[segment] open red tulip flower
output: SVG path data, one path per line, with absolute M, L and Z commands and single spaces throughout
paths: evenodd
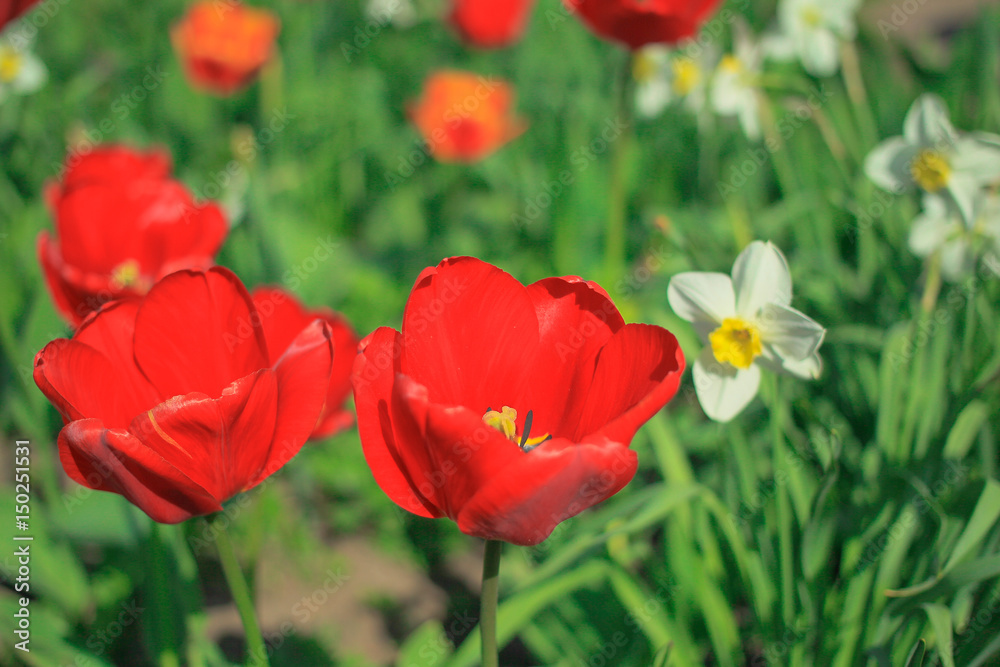
M 353 381 L 360 436 L 367 461 L 381 489 L 402 508 L 424 517 L 450 517 L 466 535 L 530 546 L 545 540 L 557 524 L 614 495 L 633 478 L 638 460 L 629 445 L 637 429 L 665 405 L 676 392 L 685 362 L 674 335 L 657 326 L 625 323 L 606 292 L 595 284 L 573 276 L 548 278 L 526 286 L 498 268 L 471 257 L 449 258 L 420 274 L 406 304 L 401 332 L 382 326 L 363 340 L 354 366 Z
M 536 0 L 454 0 L 449 18 L 451 23 L 465 41 L 474 46 L 484 48 L 498 48 L 508 46 L 520 39 Z
M 721 0 L 564 0 L 565 5 L 574 12 L 598 35 L 606 39 L 622 43 L 634 50 L 653 43 L 673 44 L 695 35 L 705 20 L 715 11 Z
M 0 31 L 7 24 L 17 18 L 38 2 L 38 0 L 0 0 Z
M 343 316 L 327 308 L 308 310 L 291 294 L 278 287 L 262 287 L 254 290 L 251 295 L 261 320 L 269 350 L 278 352 L 286 349 L 294 343 L 299 333 L 317 318 L 323 320 L 329 327 L 334 348 L 334 360 L 324 408 L 311 435 L 311 439 L 324 439 L 354 424 L 353 412 L 344 408 L 344 403 L 351 390 L 350 376 L 359 341 L 353 329 Z
M 426 81 L 421 99 L 410 108 L 410 117 L 422 135 L 431 154 L 439 161 L 471 163 L 484 159 L 505 144 L 524 132 L 527 124 L 513 113 L 514 91 L 510 85 L 494 78 L 461 71 L 442 71 L 432 74 Z
M 333 355 L 330 327 L 319 319 L 302 328 L 288 347 L 270 351 L 255 303 L 237 277 L 228 270 L 217 266 L 207 271 L 178 271 L 160 281 L 143 298 L 111 302 L 87 318 L 71 339 L 55 339 L 35 356 L 34 381 L 66 421 L 57 439 L 60 458 L 68 477 L 89 488 L 121 494 L 156 521 L 169 524 L 221 510 L 224 501 L 259 484 L 294 456 L 314 429 L 328 391 Z
M 249 84 L 273 55 L 275 41 L 280 30 L 280 21 L 270 11 L 248 7 L 234 0 L 203 0 L 192 5 L 181 21 L 173 26 L 171 36 L 174 47 L 183 65 L 189 81 L 195 88 L 224 96 L 231 95 Z
M 156 280 L 176 270 L 186 268 L 209 268 L 228 232 L 228 224 L 220 207 L 213 203 L 196 204 L 188 190 L 181 183 L 170 178 L 171 163 L 168 154 L 158 150 L 139 152 L 123 146 L 111 145 L 68 158 L 62 182 L 48 185 L 45 196 L 56 226 L 55 239 L 43 230 L 38 237 L 37 251 L 51 295 L 59 312 L 74 326 L 107 301 L 144 295 Z

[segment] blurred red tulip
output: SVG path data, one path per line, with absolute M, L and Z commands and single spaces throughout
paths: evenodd
M 581 18 L 595 33 L 604 38 L 622 43 L 634 50 L 651 43 L 673 44 L 695 35 L 705 20 L 714 12 L 721 0 L 563 0 L 567 7 L 578 14 Z
M 68 158 L 62 181 L 48 185 L 45 196 L 56 227 L 56 239 L 43 230 L 38 237 L 38 254 L 51 295 L 60 313 L 75 327 L 89 314 L 109 300 L 145 294 L 156 280 L 181 268 L 209 268 L 229 229 L 222 210 L 214 203 L 197 204 L 182 183 L 170 179 L 171 160 L 164 151 L 138 152 L 124 146 L 111 145 Z
M 576 277 L 550 278 L 525 286 L 493 265 L 468 257 L 447 259 L 419 275 L 405 308 L 401 333 L 383 326 L 364 339 L 354 365 L 353 382 L 359 431 L 366 459 L 380 487 L 396 504 L 422 517 L 450 517 L 465 534 L 530 546 L 544 540 L 558 523 L 615 494 L 633 478 L 638 460 L 628 446 L 637 429 L 665 405 L 676 392 L 684 366 L 684 357 L 673 335 L 661 327 L 625 323 L 604 289 Z
M 534 0 L 455 0 L 450 15 L 450 20 L 465 41 L 475 46 L 485 48 L 497 48 L 507 46 L 520 39 L 534 4 Z
M 247 7 L 235 0 L 204 0 L 191 6 L 182 20 L 173 26 L 171 36 L 175 50 L 183 64 L 189 80 L 195 88 L 225 96 L 230 95 L 249 84 L 267 62 L 271 59 L 275 41 L 281 27 L 276 16 L 266 10 Z
M 335 351 L 331 375 L 324 408 L 310 439 L 325 438 L 351 426 L 354 421 L 353 412 L 344 408 L 344 403 L 351 390 L 350 377 L 359 341 L 351 326 L 343 316 L 329 309 L 306 310 L 293 295 L 278 287 L 261 287 L 253 291 L 252 298 L 260 317 L 268 347 L 274 354 L 284 350 L 295 341 L 300 332 L 315 320 L 320 319 L 327 323 L 331 332 L 331 338 Z
M 159 523 L 174 523 L 221 510 L 224 501 L 259 484 L 297 453 L 318 421 L 328 388 L 334 350 L 328 325 L 318 320 L 302 329 L 288 348 L 269 352 L 257 310 L 241 281 L 228 270 L 217 266 L 207 271 L 179 271 L 158 282 L 144 298 L 112 302 L 89 317 L 71 339 L 55 339 L 35 356 L 34 381 L 67 422 L 58 436 L 59 457 L 68 476 L 85 487 L 121 494 Z
M 38 0 L 0 0 L 0 31 L 4 26 L 17 18 L 38 2 Z
M 459 71 L 442 71 L 432 74 L 426 81 L 421 99 L 410 108 L 410 117 L 422 135 L 431 154 L 441 162 L 475 162 L 483 159 L 525 131 L 527 124 L 513 113 L 514 92 L 511 86 L 497 79 Z

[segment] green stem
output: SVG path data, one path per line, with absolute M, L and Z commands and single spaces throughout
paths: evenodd
M 166 571 L 166 564 L 164 532 L 165 528 L 152 520 L 149 544 L 152 565 L 152 590 L 156 606 L 154 621 L 159 645 L 157 649 L 159 667 L 180 667 L 180 661 L 176 650 L 177 636 L 172 619 L 171 597 L 169 592 L 171 588 L 170 579 Z
M 776 494 L 782 595 L 781 596 L 782 616 L 785 629 L 791 628 L 794 624 L 796 612 L 795 598 L 794 555 L 792 540 L 792 516 L 790 498 L 785 484 L 778 484 Z M 783 478 L 787 484 L 788 478 L 786 467 L 787 455 L 785 449 L 783 418 L 778 378 L 772 376 L 762 379 L 768 401 L 772 439 L 773 472 L 776 481 Z
M 630 97 L 632 70 L 632 60 L 631 56 L 626 60 L 617 87 L 617 121 L 623 129 L 618 139 L 612 139 L 611 176 L 605 246 L 605 271 L 607 284 L 614 284 L 625 274 L 626 230 L 626 182 L 627 156 L 633 129 Z
M 495 540 L 486 541 L 483 566 L 483 577 L 481 598 L 480 628 L 482 652 L 482 667 L 499 667 L 499 652 L 497 642 L 496 622 L 497 614 L 499 569 L 503 542 Z
M 220 527 L 216 532 L 216 543 L 223 571 L 244 627 L 248 653 L 247 665 L 254 667 L 268 667 L 267 649 L 256 615 L 251 594 L 239 564 L 231 541 L 226 530 Z

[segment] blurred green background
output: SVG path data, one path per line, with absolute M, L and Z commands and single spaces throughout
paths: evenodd
M 732 193 L 719 191 L 759 150 L 729 118 L 700 119 L 678 108 L 636 123 L 625 155 L 628 268 L 619 276 L 602 269 L 611 152 L 578 159 L 618 113 L 613 91 L 627 54 L 591 35 L 554 0 L 540 0 L 524 40 L 506 51 L 482 52 L 464 47 L 442 21 L 443 2 L 417 0 L 413 26 L 383 25 L 365 42 L 366 8 L 356 2 L 261 2 L 281 17 L 280 65 L 243 93 L 224 100 L 192 91 L 172 51 L 168 31 L 186 3 L 93 0 L 61 4 L 39 32 L 35 50 L 50 72 L 42 91 L 0 103 L 0 322 L 3 453 L 0 507 L 13 507 L 13 441 L 28 438 L 33 448 L 32 652 L 14 651 L 12 631 L 0 632 L 0 663 L 40 665 L 154 665 L 163 646 L 178 646 L 182 665 L 225 665 L 242 656 L 242 633 L 202 521 L 157 529 L 120 497 L 81 489 L 62 475 L 54 443 L 61 421 L 31 381 L 31 360 L 49 339 L 70 335 L 49 301 L 36 259 L 35 237 L 53 226 L 42 201 L 44 184 L 56 178 L 68 146 L 82 139 L 165 146 L 173 155 L 176 175 L 200 196 L 219 196 L 240 214 L 218 260 L 248 284 L 283 283 L 309 304 L 343 311 L 362 335 L 383 324 L 398 327 L 405 299 L 419 270 L 448 256 L 469 254 L 499 265 L 525 283 L 559 273 L 600 280 L 629 321 L 653 322 L 676 332 L 691 364 L 700 346 L 690 326 L 673 315 L 666 302 L 666 282 L 680 270 L 727 271 L 750 239 L 772 239 L 789 258 L 796 288 L 794 306 L 827 327 L 824 376 L 813 384 L 782 378 L 730 425 L 712 424 L 700 411 L 688 375 L 676 399 L 635 437 L 641 470 L 632 484 L 605 504 L 565 523 L 539 548 L 506 547 L 501 579 L 502 664 L 607 665 L 854 665 L 916 665 L 927 641 L 925 664 L 990 665 L 1000 660 L 1000 489 L 997 466 L 1000 289 L 993 278 L 946 286 L 931 311 L 920 310 L 925 268 L 905 245 L 918 200 L 881 192 L 863 175 L 862 159 L 879 140 L 900 133 L 904 113 L 923 90 L 942 94 L 959 129 L 1000 131 L 1000 11 L 993 5 L 959 22 L 934 14 L 930 34 L 884 39 L 876 24 L 894 5 L 863 9 L 857 51 L 867 97 L 858 97 L 842 75 L 814 80 L 793 64 L 768 66 L 765 125 L 791 121 L 810 94 L 830 92 L 820 110 L 801 121 Z M 460 534 L 451 522 L 409 517 L 381 494 L 365 464 L 355 429 L 310 446 L 267 484 L 230 503 L 231 531 L 250 571 L 274 665 L 472 665 L 476 660 L 475 636 L 481 544 Z M 493 156 L 472 166 L 442 165 L 427 157 L 405 113 L 430 71 L 456 67 L 509 79 L 531 129 Z M 773 22 L 774 2 L 730 3 L 759 35 Z M 256 136 L 259 150 L 226 183 L 234 142 Z M 11 588 L 0 588 L 0 626 L 7 628 L 17 603 Z M 13 551 L 6 526 L 0 532 L 0 566 L 10 576 Z M 553 197 L 551 184 L 568 168 L 575 182 Z M 156 566 L 171 574 L 168 587 L 152 579 Z M 332 242 L 337 250 L 323 262 L 314 253 Z M 731 24 L 715 42 L 728 49 Z M 890 598 L 886 590 L 925 586 Z

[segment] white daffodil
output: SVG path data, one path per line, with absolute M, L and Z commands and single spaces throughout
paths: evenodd
M 704 110 L 707 96 L 707 82 L 715 65 L 716 51 L 693 41 L 675 51 L 659 45 L 648 46 L 636 52 L 633 62 L 633 77 L 637 83 L 636 92 L 637 111 L 642 117 L 651 118 L 657 116 L 672 102 L 681 101 L 688 110 L 697 114 Z
M 717 68 L 712 82 L 710 95 L 712 108 L 720 115 L 737 117 L 745 135 L 752 140 L 760 139 L 761 133 L 759 81 L 760 83 L 761 50 L 749 34 L 749 30 L 743 23 L 736 23 L 734 31 L 734 52 L 723 56 Z
M 728 422 L 745 408 L 758 391 L 762 366 L 775 370 L 782 370 L 807 380 L 819 377 L 822 365 L 817 351 L 825 335 L 825 329 L 803 313 L 790 307 L 792 292 L 791 278 L 787 263 L 781 251 L 770 242 L 755 241 L 740 253 L 734 264 L 731 277 L 721 273 L 707 272 L 689 272 L 673 276 L 668 287 L 668 301 L 677 315 L 691 322 L 706 345 L 694 363 L 693 372 L 696 393 L 706 414 L 715 421 Z
M 366 8 L 366 14 L 369 19 L 384 25 L 391 23 L 398 28 L 409 28 L 416 22 L 417 14 L 411 0 L 368 0 Z
M 30 50 L 31 42 L 20 36 L 14 23 L 0 38 L 0 103 L 12 94 L 29 94 L 35 92 L 43 86 L 47 78 L 47 70 L 44 65 Z
M 782 0 L 778 10 L 779 32 L 765 39 L 767 55 L 782 60 L 798 58 L 808 72 L 816 76 L 829 76 L 835 74 L 839 66 L 839 52 L 840 40 L 853 40 L 856 35 L 855 15 L 861 0 Z
M 935 95 L 925 94 L 916 100 L 905 118 L 903 135 L 885 140 L 871 151 L 865 160 L 865 170 L 869 178 L 879 186 L 892 191 L 903 191 L 918 188 L 930 195 L 946 197 L 970 226 L 975 214 L 975 203 L 982 187 L 1000 178 L 1000 136 L 983 133 L 966 134 L 957 132 L 951 124 L 943 101 Z
M 982 257 L 987 266 L 1000 274 L 1000 197 L 996 194 L 983 191 L 977 199 L 973 224 L 969 226 L 962 217 L 941 198 L 928 196 L 924 197 L 924 210 L 914 221 L 909 238 L 909 247 L 914 254 L 925 258 L 935 252 L 940 252 L 941 271 L 944 278 L 953 282 L 958 282 L 974 273 L 978 256 Z

